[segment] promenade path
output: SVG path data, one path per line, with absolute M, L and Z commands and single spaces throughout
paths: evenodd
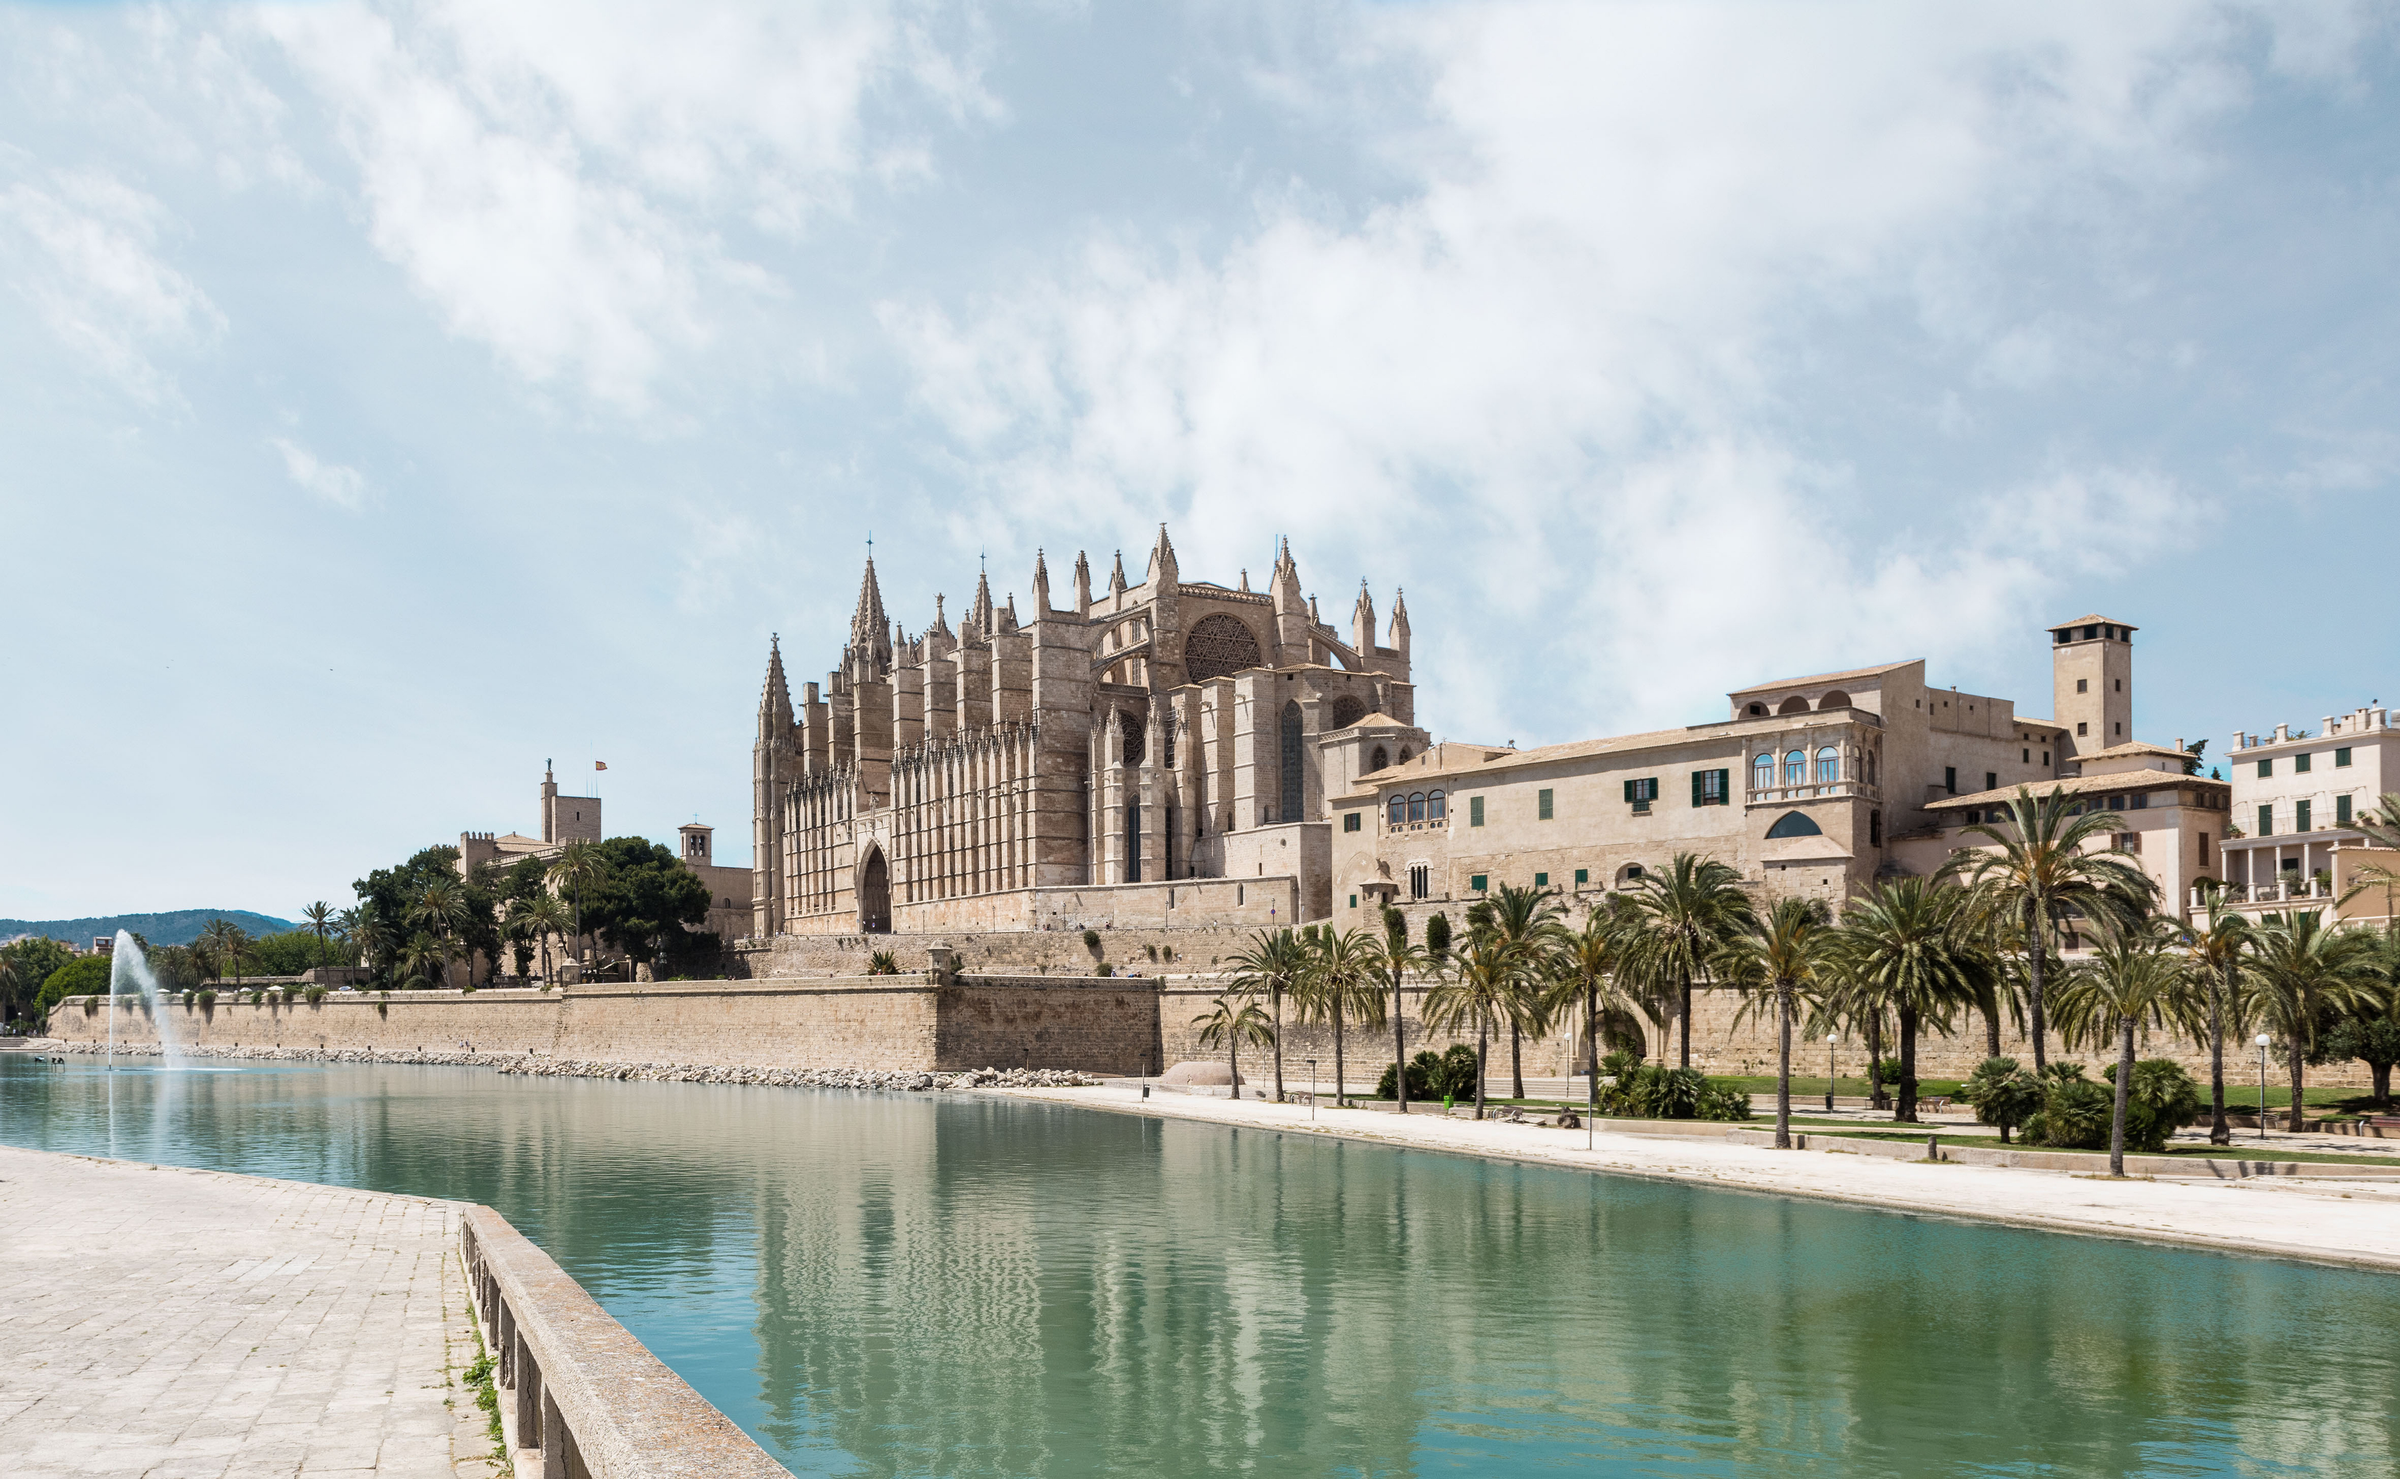
M 1406 1115 L 1324 1106 L 1312 1120 L 1309 1107 L 1161 1092 L 1142 1100 L 1136 1084 L 1116 1081 L 1099 1088 L 993 1090 L 1009 1097 L 1123 1112 L 1696 1183 L 1722 1188 L 1851 1203 L 1883 1209 L 2377 1269 L 2400 1270 L 2400 1186 L 2388 1181 L 2112 1181 L 2082 1174 L 1774 1149 L 1709 1137 L 1652 1137 L 1600 1131 L 1586 1150 L 1586 1131 L 1443 1117 L 1437 1109 Z
M 0 1328 L 0 1471 L 13 1479 L 98 1475 L 185 1476 L 484 1476 L 494 1473 L 482 1414 L 459 1376 L 476 1354 L 467 1294 L 458 1264 L 458 1208 L 435 1200 L 0 1147 L 0 1237 L 13 1287 Z

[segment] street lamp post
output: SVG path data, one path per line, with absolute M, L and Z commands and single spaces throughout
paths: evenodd
M 1307 1064 L 1310 1072 L 1311 1082 L 1311 1117 L 1313 1123 L 1317 1117 L 1317 1077 L 1316 1072 L 1317 1060 L 1311 1057 L 1304 1060 Z
M 1828 1115 L 1834 1111 L 1834 1098 L 1835 1046 L 1837 1039 L 1836 1034 L 1828 1033 L 1826 1040 L 1828 1051 L 1828 1086 L 1825 1098 L 1825 1108 Z
M 2259 1122 L 2259 1138 L 2263 1141 L 2267 1139 L 2267 1114 L 2265 1102 L 2265 1095 L 2268 1049 L 2271 1039 L 2269 1034 L 2261 1033 L 2256 1036 L 2255 1041 L 2259 1049 L 2260 1065 L 2258 1118 Z

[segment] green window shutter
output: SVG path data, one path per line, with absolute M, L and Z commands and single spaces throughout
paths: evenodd
M 1628 804 L 1636 800 L 1636 784 L 1634 780 L 1628 779 L 1623 783 L 1624 799 Z
M 2311 802 L 2307 801 L 2298 801 L 2294 807 L 2294 831 L 2299 832 L 2310 831 Z
M 2271 758 L 2262 758 L 2257 763 L 2257 775 L 2262 778 L 2271 777 L 2273 762 Z
M 2312 769 L 2312 756 L 2306 752 L 2293 756 L 2294 763 L 2293 768 L 2295 773 L 2309 773 Z
M 2352 819 L 2352 798 L 2346 793 L 2335 798 L 2335 820 L 2338 825 L 2348 825 Z
M 1534 877 L 1534 883 L 1537 888 L 1542 887 L 1547 887 L 1549 876 L 1546 872 L 1537 872 Z
M 2337 748 L 2334 752 L 2334 763 L 2337 768 L 2348 767 L 2352 765 L 2352 751 L 2349 747 Z
M 1487 875 L 1479 874 L 1470 876 L 1469 885 L 1471 891 L 1483 892 L 1487 890 Z
M 1470 798 L 1470 825 L 1474 827 L 1480 827 L 1484 825 L 1484 799 L 1481 795 Z
M 1537 792 L 1538 818 L 1542 820 L 1549 820 L 1553 818 L 1553 790 L 1544 787 Z
M 1589 884 L 1589 869 L 1575 869 L 1574 874 L 1574 883 L 1579 886 Z
M 1706 804 L 1704 778 L 1708 772 L 1692 772 L 1691 777 L 1691 805 L 1696 808 Z
M 2261 836 L 2273 835 L 2273 809 L 2271 805 L 2261 805 L 2258 809 L 2258 821 L 2257 834 Z
M 1349 908 L 1355 910 L 1358 906 L 1358 896 L 1354 893 L 1349 896 Z

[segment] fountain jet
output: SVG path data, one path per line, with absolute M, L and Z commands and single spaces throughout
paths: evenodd
M 165 1067 L 179 1067 L 181 1054 L 159 985 L 139 945 L 126 930 L 120 930 L 116 935 L 111 959 L 110 1060 L 113 1067 L 113 1042 L 116 1001 L 119 996 L 138 995 L 146 1001 L 154 1024 Z

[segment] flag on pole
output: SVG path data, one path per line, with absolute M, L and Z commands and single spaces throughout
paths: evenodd
M 608 767 L 606 763 L 595 761 L 595 771 L 605 771 Z

